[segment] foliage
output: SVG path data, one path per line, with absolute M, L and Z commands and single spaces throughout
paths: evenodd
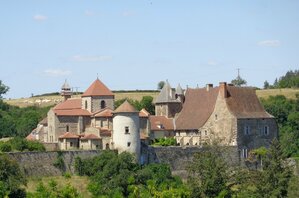
M 189 176 L 188 179 L 188 183 L 192 191 L 191 197 L 229 197 L 231 193 L 230 189 L 227 185 L 229 181 L 229 174 L 230 174 L 228 166 L 224 160 L 221 156 L 220 148 L 217 146 L 212 146 L 208 149 L 203 151 L 195 154 L 191 163 L 188 169 Z
M 44 108 L 34 106 L 23 108 L 21 108 L 9 105 L 0 99 L 0 138 L 16 136 L 25 137 L 35 128 L 40 120 L 45 117 L 50 107 L 42 107 Z
M 178 177 L 173 177 L 168 166 L 164 164 L 152 164 L 142 167 L 137 164 L 133 155 L 125 152 L 118 155 L 118 154 L 112 151 L 105 151 L 100 155 L 91 159 L 82 160 L 81 158 L 76 158 L 75 167 L 77 173 L 86 175 L 90 177 L 91 181 L 88 187 L 89 191 L 96 197 L 174 197 L 187 197 L 189 192 L 186 187 Z
M 175 138 L 170 137 L 168 138 L 162 138 L 156 139 L 153 145 L 162 146 L 176 146 L 177 144 L 177 143 Z
M 239 75 L 235 78 L 237 79 L 234 79 L 230 82 L 236 86 L 240 86 L 248 84 L 246 83 L 248 82 L 244 79 L 239 76 L 241 75 Z
M 276 78 L 273 84 L 268 86 L 270 88 L 299 88 L 299 70 L 291 70 L 287 72 L 286 73 L 286 74 L 282 76 L 278 79 Z
M 157 89 L 160 90 L 164 87 L 165 83 L 165 81 L 160 81 L 157 86 Z
M 288 156 L 299 156 L 299 112 L 298 114 L 299 106 L 299 94 L 296 95 L 296 100 L 288 99 L 284 96 L 280 95 L 276 96 L 271 96 L 267 99 L 261 99 L 261 101 L 267 111 L 275 117 L 277 121 L 279 128 L 280 141 L 282 145 L 282 149 L 284 154 Z
M 141 100 L 141 101 L 129 99 L 130 98 L 119 99 L 121 100 L 116 100 L 114 104 L 115 108 L 115 109 L 119 107 L 123 102 L 127 100 L 131 105 L 135 107 L 135 109 L 139 111 L 144 108 L 146 110 L 152 115 L 156 114 L 155 113 L 155 108 L 153 102 L 153 97 L 151 96 L 143 96 Z
M 266 80 L 264 83 L 264 87 L 262 88 L 266 89 L 269 89 L 270 87 L 270 85 L 268 81 Z
M 2 99 L 2 95 L 6 94 L 8 92 L 9 88 L 9 87 L 2 83 L 1 79 L 0 81 L 0 99 Z
M 66 168 L 65 165 L 62 152 L 60 151 L 57 152 L 57 157 L 53 164 L 54 166 L 63 172 L 64 172 Z
M 56 181 L 52 180 L 50 180 L 47 186 L 40 182 L 36 189 L 36 191 L 32 193 L 27 193 L 27 197 L 30 198 L 41 198 L 45 197 L 54 198 L 77 198 L 82 197 L 75 188 L 68 183 L 64 186 L 60 188 L 58 186 Z
M 23 138 L 17 137 L 15 137 L 6 142 L 0 142 L 0 151 L 4 152 L 17 151 L 45 151 L 45 148 L 43 144 L 37 141 L 29 141 Z
M 0 154 L 0 195 L 7 195 L 10 197 L 20 197 L 17 195 L 24 194 L 24 190 L 20 189 L 21 184 L 22 185 L 26 185 L 27 182 L 25 177 L 23 173 L 19 167 L 16 161 L 11 160 L 6 154 Z
M 263 170 L 260 173 L 260 177 L 258 181 L 256 186 L 257 188 L 257 194 L 261 197 L 286 197 L 287 195 L 288 184 L 292 174 L 291 171 L 286 162 L 286 159 L 280 147 L 278 140 L 274 139 L 272 142 L 268 155 L 264 160 Z

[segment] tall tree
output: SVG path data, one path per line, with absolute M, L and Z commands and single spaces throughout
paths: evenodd
M 9 88 L 9 87 L 2 83 L 1 79 L 0 81 L 0 99 L 2 99 L 2 95 L 6 94 L 8 92 Z
M 157 86 L 157 89 L 160 90 L 164 87 L 165 81 L 160 81 Z
M 268 81 L 266 80 L 264 83 L 264 89 L 269 89 L 270 87 L 270 85 Z
M 290 179 L 292 175 L 292 173 L 288 165 L 281 149 L 281 147 L 277 139 L 274 139 L 269 150 L 268 156 L 265 158 L 264 162 L 263 169 L 260 174 L 260 179 L 258 180 L 257 187 L 257 192 L 260 197 L 286 197 L 287 195 L 288 184 Z

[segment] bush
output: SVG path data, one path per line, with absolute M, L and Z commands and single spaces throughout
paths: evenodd
M 154 144 L 152 145 L 161 146 L 176 146 L 177 143 L 175 138 L 169 137 L 171 138 L 162 138 L 156 139 Z
M 11 145 L 9 143 L 3 142 L 1 143 L 0 144 L 0 151 L 3 152 L 10 152 L 12 149 Z

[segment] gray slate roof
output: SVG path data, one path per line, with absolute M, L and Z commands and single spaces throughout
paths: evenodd
M 179 101 L 175 99 L 175 95 L 174 92 L 171 87 L 168 81 L 166 81 L 161 91 L 160 90 L 160 94 L 157 97 L 155 103 L 164 103 L 179 102 Z
M 183 95 L 183 90 L 181 86 L 180 85 L 179 83 L 176 89 L 176 94 L 179 95 Z

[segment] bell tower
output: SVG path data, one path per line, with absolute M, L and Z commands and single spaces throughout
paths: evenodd
M 63 96 L 64 100 L 65 101 L 70 98 L 71 98 L 72 93 L 71 88 L 67 82 L 67 80 L 65 80 L 65 81 L 61 88 L 61 96 Z

